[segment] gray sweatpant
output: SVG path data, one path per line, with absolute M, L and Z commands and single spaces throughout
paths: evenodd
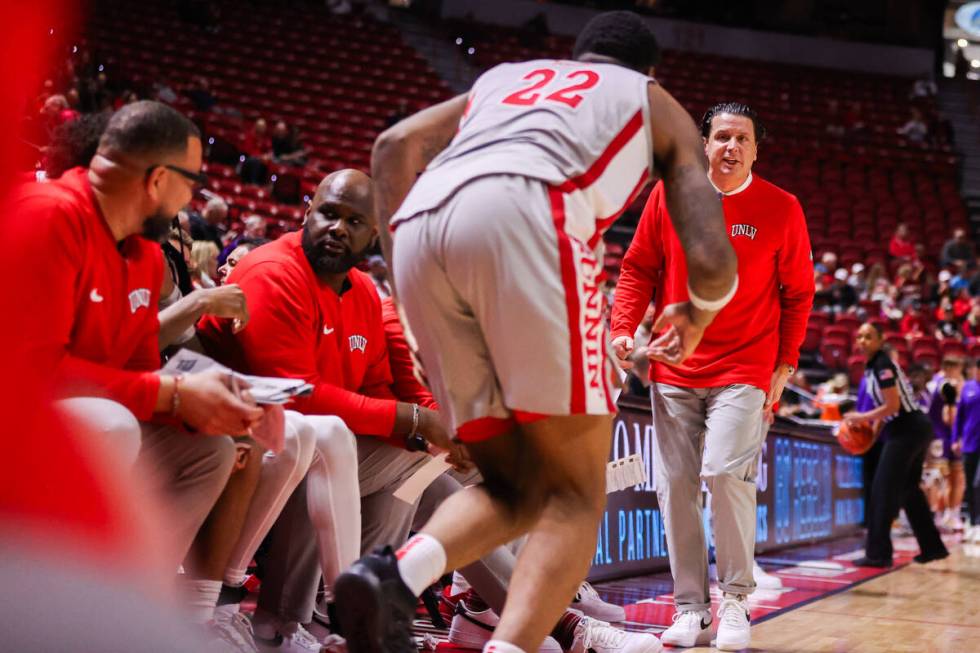
M 658 383 L 650 386 L 656 444 L 655 467 L 657 494 L 664 521 L 677 610 L 702 610 L 710 608 L 707 549 L 702 518 L 703 511 L 701 486 L 702 480 L 710 491 L 719 585 L 724 592 L 745 595 L 756 589 L 752 573 L 756 527 L 756 466 L 764 432 L 761 427 L 765 394 L 756 387 L 740 384 L 714 388 L 682 388 Z

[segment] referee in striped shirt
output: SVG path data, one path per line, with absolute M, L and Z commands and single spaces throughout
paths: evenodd
M 915 562 L 924 563 L 948 557 L 948 552 L 941 539 L 925 496 L 919 485 L 926 451 L 933 437 L 931 423 L 916 401 L 911 385 L 899 366 L 894 362 L 883 347 L 883 334 L 877 325 L 866 323 L 857 331 L 856 346 L 866 356 L 865 389 L 873 407 L 865 412 L 848 412 L 843 419 L 850 426 L 881 422 L 880 438 L 883 444 L 880 458 L 872 482 L 869 503 L 866 507 L 868 530 L 864 557 L 855 561 L 856 566 L 887 567 L 892 565 L 893 550 L 890 535 L 890 528 L 900 509 L 904 508 L 920 549 Z

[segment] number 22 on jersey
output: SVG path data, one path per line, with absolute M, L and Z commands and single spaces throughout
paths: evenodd
M 600 75 L 592 70 L 584 69 L 575 70 L 564 75 L 556 80 L 558 73 L 555 69 L 543 68 L 528 72 L 522 79 L 533 83 L 507 96 L 500 101 L 504 104 L 523 106 L 532 106 L 544 101 L 564 104 L 574 109 L 583 101 L 583 93 L 592 89 L 600 82 Z

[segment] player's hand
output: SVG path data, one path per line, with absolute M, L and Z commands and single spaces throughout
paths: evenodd
M 619 366 L 625 370 L 631 370 L 634 365 L 629 356 L 633 353 L 635 344 L 633 338 L 626 336 L 620 336 L 612 340 L 611 346 L 616 356 Z
M 179 402 L 178 415 L 183 421 L 203 433 L 215 435 L 251 435 L 253 430 L 260 422 L 264 414 L 263 410 L 250 401 L 251 397 L 243 392 L 242 388 L 232 385 L 232 375 L 216 370 L 183 376 L 179 389 Z
M 682 302 L 666 306 L 653 327 L 653 333 L 659 333 L 667 328 L 662 334 L 648 345 L 648 358 L 653 360 L 671 365 L 679 365 L 693 353 L 702 338 L 707 325 L 696 321 L 693 305 L 689 302 Z
M 771 378 L 770 389 L 764 405 L 764 411 L 771 413 L 774 405 L 779 402 L 788 381 L 792 373 L 792 369 L 789 365 L 780 364 L 773 373 Z
M 962 450 L 962 443 L 961 439 L 951 443 L 951 451 L 956 454 L 960 454 Z
M 263 405 L 264 414 L 260 422 L 253 430 L 252 437 L 258 445 L 275 454 L 280 454 L 284 447 L 285 417 L 284 410 L 281 405 Z
M 221 318 L 229 318 L 234 320 L 233 332 L 241 331 L 248 324 L 249 316 L 245 294 L 237 284 L 228 284 L 212 288 L 196 290 L 201 294 L 201 298 L 204 303 L 204 314 L 211 315 Z

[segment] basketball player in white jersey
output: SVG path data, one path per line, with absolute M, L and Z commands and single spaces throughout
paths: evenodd
M 655 165 L 665 181 L 671 213 L 687 258 L 691 301 L 673 306 L 657 328 L 670 327 L 650 346 L 660 359 L 677 364 L 693 351 L 705 328 L 736 290 L 736 260 L 725 231 L 721 204 L 707 180 L 703 144 L 691 117 L 649 75 L 658 53 L 654 36 L 642 19 L 629 12 L 611 12 L 594 17 L 578 37 L 572 60 L 543 60 L 496 66 L 478 79 L 470 93 L 422 111 L 384 132 L 374 146 L 372 168 L 383 235 L 394 230 L 393 241 L 384 243 L 399 298 L 434 393 L 458 442 L 463 442 L 485 481 L 447 499 L 427 524 L 395 554 L 389 549 L 364 557 L 336 581 L 339 623 L 352 653 L 407 653 L 415 650 L 409 632 L 418 594 L 446 572 L 474 561 L 495 547 L 529 532 L 515 569 L 498 627 L 483 651 L 502 653 L 535 652 L 563 612 L 588 571 L 605 502 L 605 468 L 610 446 L 613 405 L 600 286 L 602 234 L 650 181 Z M 445 449 L 457 443 L 433 442 Z

